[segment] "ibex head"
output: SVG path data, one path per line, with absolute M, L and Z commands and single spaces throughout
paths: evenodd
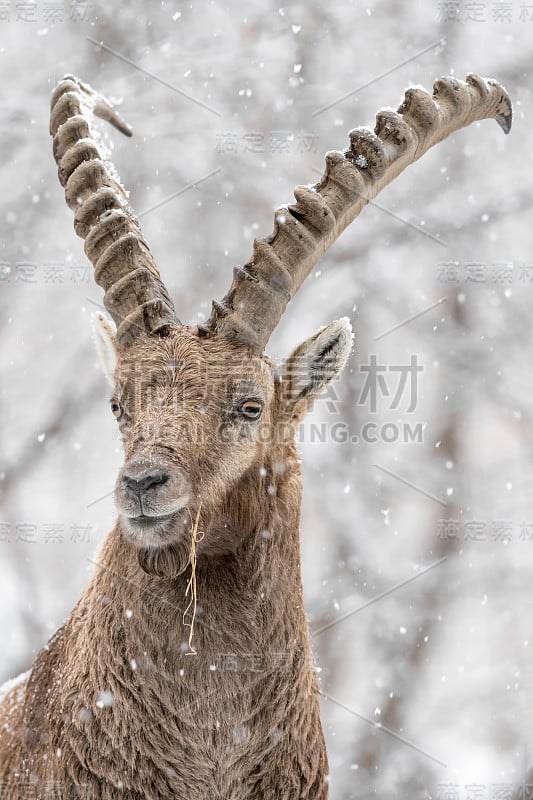
M 241 344 L 219 337 L 204 336 L 195 328 L 171 325 L 166 336 L 153 337 L 141 332 L 129 346 L 121 345 L 110 323 L 100 316 L 97 330 L 113 387 L 111 410 L 118 419 L 125 450 L 125 462 L 117 481 L 115 495 L 124 534 L 140 547 L 139 555 L 143 568 L 163 574 L 187 567 L 191 545 L 191 530 L 200 506 L 200 530 L 205 534 L 198 547 L 198 554 L 221 554 L 239 546 L 240 538 L 235 516 L 253 516 L 250 509 L 232 510 L 232 489 L 245 478 L 262 492 L 266 503 L 276 490 L 276 470 L 282 470 L 290 454 L 295 428 L 311 401 L 344 366 L 353 342 L 348 321 L 334 322 L 299 348 L 280 372 L 271 361 Z M 247 492 L 247 502 L 254 505 L 253 492 Z
M 204 534 L 197 551 L 210 557 L 237 548 L 248 513 L 247 503 L 275 502 L 277 479 L 296 459 L 293 432 L 312 401 L 344 367 L 352 345 L 351 329 L 348 320 L 334 321 L 298 347 L 280 370 L 262 352 L 288 304 L 319 258 L 363 208 L 391 179 L 435 144 L 474 120 L 494 117 L 507 133 L 511 124 L 511 107 L 506 92 L 495 82 L 469 75 L 466 83 L 450 78 L 435 82 L 433 98 L 421 89 L 409 89 L 399 110 L 379 112 L 374 132 L 361 128 L 350 132 L 350 148 L 326 154 L 326 173 L 316 185 L 295 188 L 296 204 L 276 210 L 274 234 L 255 241 L 251 262 L 235 269 L 232 285 L 222 302 L 214 302 L 211 318 L 200 327 L 186 327 L 178 319 L 138 224 L 91 120 L 94 113 L 129 135 L 129 130 L 102 97 L 72 76 L 66 76 L 53 93 L 51 123 L 55 156 L 68 205 L 75 211 L 75 231 L 85 239 L 85 250 L 95 269 L 95 281 L 105 289 L 104 303 L 116 326 L 99 315 L 97 326 L 102 362 L 113 389 L 111 410 L 117 418 L 124 441 L 125 463 L 118 478 L 115 495 L 124 534 L 139 547 L 139 563 L 147 571 L 166 576 L 179 573 L 188 565 L 194 521 Z M 239 495 L 239 486 L 257 489 Z

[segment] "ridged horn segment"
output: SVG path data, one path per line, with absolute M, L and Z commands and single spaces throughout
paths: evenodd
M 235 270 L 231 288 L 222 301 L 213 303 L 212 315 L 201 329 L 202 334 L 224 336 L 244 344 L 258 352 L 262 352 L 286 307 L 320 257 L 374 197 L 410 164 L 414 162 L 433 146 L 472 122 L 493 117 L 507 134 L 510 130 L 512 119 L 511 102 L 505 89 L 495 81 L 468 74 L 466 82 L 450 77 L 438 79 L 433 86 L 433 95 L 418 87 L 408 89 L 398 110 L 382 110 L 377 115 L 375 129 L 357 128 L 349 133 L 350 145 L 344 152 L 332 151 L 325 156 L 326 168 L 321 179 L 314 186 L 300 186 L 295 189 L 296 204 L 276 209 L 274 231 L 268 238 L 255 240 L 252 259 L 246 265 Z
M 95 270 L 95 280 L 105 290 L 104 304 L 117 326 L 117 335 L 121 344 L 129 345 L 140 332 L 165 335 L 171 325 L 179 324 L 173 306 L 147 244 L 143 238 L 139 223 L 128 203 L 127 194 L 107 156 L 107 151 L 93 123 L 94 115 L 104 119 L 127 136 L 131 136 L 131 131 L 106 99 L 73 75 L 66 75 L 53 92 L 51 103 L 50 132 L 53 138 L 53 154 L 58 166 L 59 179 L 65 190 L 66 203 L 75 213 L 74 227 L 77 234 L 85 240 L 84 249 Z

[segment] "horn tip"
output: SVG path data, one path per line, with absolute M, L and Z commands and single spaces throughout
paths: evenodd
M 489 79 L 487 82 L 489 86 L 493 86 L 499 93 L 498 112 L 495 117 L 496 123 L 501 127 L 505 134 L 507 134 L 511 131 L 513 119 L 513 111 L 511 99 L 506 89 L 498 81 Z

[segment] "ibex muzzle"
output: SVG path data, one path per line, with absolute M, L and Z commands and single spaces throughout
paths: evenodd
M 162 547 L 170 542 L 187 522 L 185 510 L 193 497 L 190 482 L 179 466 L 166 462 L 155 463 L 151 461 L 134 460 L 126 462 L 119 475 L 115 491 L 115 501 L 126 532 L 133 542 L 142 547 Z

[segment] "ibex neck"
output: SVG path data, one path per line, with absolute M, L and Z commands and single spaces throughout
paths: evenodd
M 98 795 L 108 800 L 119 775 L 126 800 L 137 800 L 141 795 L 136 790 L 142 777 L 145 797 L 224 797 L 232 800 L 242 796 L 243 781 L 258 783 L 257 797 L 274 797 L 280 774 L 307 775 L 311 742 L 314 753 L 306 797 L 325 798 L 327 765 L 318 714 L 316 674 L 310 663 L 307 624 L 302 600 L 298 537 L 300 486 L 298 471 L 288 469 L 275 481 L 276 491 L 254 499 L 234 496 L 240 510 L 231 517 L 237 526 L 249 520 L 235 553 L 198 558 L 195 596 L 190 588 L 190 571 L 170 580 L 142 572 L 134 546 L 125 539 L 118 524 L 105 540 L 92 581 L 69 620 L 35 662 L 32 681 L 34 715 L 25 722 L 30 726 L 50 725 L 51 749 L 62 756 L 45 762 L 43 777 L 52 780 L 75 768 L 78 783 L 95 781 L 94 775 L 105 775 L 109 792 Z M 303 797 L 299 787 L 289 797 Z

